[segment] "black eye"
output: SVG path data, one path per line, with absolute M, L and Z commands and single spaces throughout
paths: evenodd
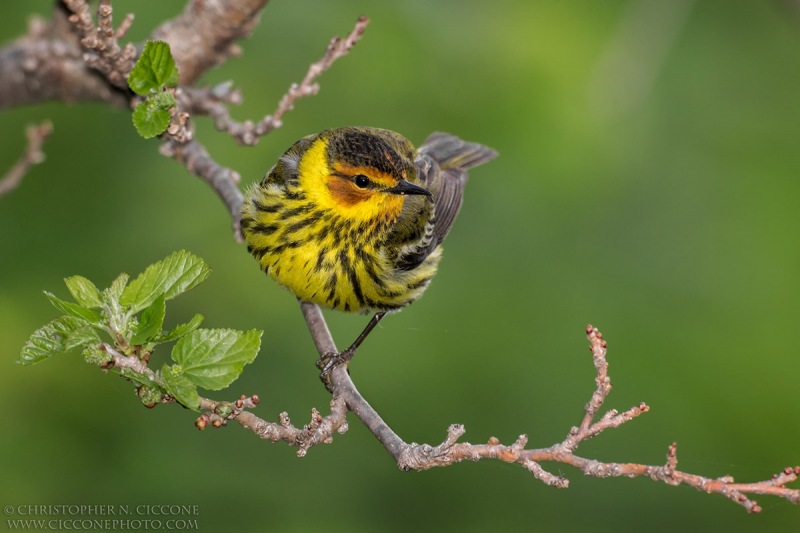
M 357 187 L 361 188 L 365 188 L 369 185 L 370 181 L 368 177 L 362 174 L 357 174 L 359 175 L 354 176 L 353 180 Z

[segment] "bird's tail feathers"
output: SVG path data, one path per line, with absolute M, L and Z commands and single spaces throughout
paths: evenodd
M 448 133 L 437 132 L 430 135 L 421 146 L 419 151 L 428 155 L 438 163 L 439 167 L 443 170 L 450 168 L 468 169 L 485 163 L 497 157 L 498 153 L 489 147 L 476 143 L 467 142 Z

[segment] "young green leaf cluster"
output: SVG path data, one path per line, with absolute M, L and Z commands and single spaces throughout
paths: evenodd
M 128 78 L 128 85 L 136 94 L 146 97 L 144 101 L 138 104 L 133 113 L 132 119 L 137 132 L 144 138 L 152 138 L 164 132 L 169 125 L 170 117 L 170 109 L 176 105 L 174 95 L 163 89 L 177 86 L 178 80 L 178 72 L 168 44 L 162 41 L 148 41 L 142 53 L 137 61 Z
M 204 317 L 198 313 L 189 321 L 164 331 L 163 326 L 167 301 L 199 284 L 209 275 L 210 269 L 203 260 L 185 251 L 178 251 L 148 267 L 128 284 L 129 276 L 123 273 L 112 282 L 111 286 L 101 291 L 89 280 L 81 276 L 66 277 L 65 282 L 74 302 L 65 301 L 48 292 L 44 292 L 50 301 L 63 315 L 36 330 L 22 348 L 18 362 L 25 365 L 37 363 L 57 354 L 77 348 L 81 349 L 87 362 L 111 369 L 137 384 L 137 392 L 144 403 L 150 405 L 173 398 L 185 406 L 197 410 L 199 406 L 198 386 L 211 390 L 220 390 L 230 385 L 241 373 L 245 364 L 251 363 L 258 353 L 262 331 L 254 330 L 244 332 L 227 329 L 198 329 Z M 176 341 L 170 354 L 174 364 L 164 364 L 159 371 L 151 371 L 147 366 L 156 345 Z

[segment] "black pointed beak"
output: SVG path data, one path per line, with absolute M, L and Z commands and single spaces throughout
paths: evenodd
M 424 195 L 432 198 L 431 192 L 420 186 L 412 183 L 402 178 L 395 186 L 384 190 L 390 193 L 402 195 Z

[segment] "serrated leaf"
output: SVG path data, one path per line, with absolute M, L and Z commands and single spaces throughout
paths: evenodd
M 199 410 L 199 398 L 196 386 L 189 377 L 184 374 L 181 367 L 175 365 L 171 366 L 164 363 L 161 372 L 162 377 L 167 390 L 177 401 L 186 407 L 195 410 Z
M 168 44 L 163 41 L 148 41 L 130 74 L 128 78 L 128 85 L 135 93 L 147 96 L 151 91 L 160 90 L 163 85 L 172 87 L 178 84 L 178 72 Z
M 153 99 L 149 98 L 137 105 L 132 114 L 132 122 L 138 134 L 145 139 L 149 139 L 158 136 L 166 130 L 169 124 L 170 118 L 170 114 L 168 108 L 164 109 L 156 104 Z
M 84 277 L 76 275 L 65 279 L 65 284 L 75 300 L 77 302 L 87 308 L 97 308 L 102 307 L 100 292 L 93 282 Z
M 204 319 L 204 316 L 200 314 L 195 314 L 193 318 L 189 322 L 177 325 L 172 329 L 155 337 L 152 341 L 158 343 L 168 342 L 179 338 L 197 329 L 201 324 Z
M 162 294 L 149 306 L 140 315 L 137 329 L 131 340 L 131 344 L 136 345 L 141 345 L 157 336 L 161 332 L 166 308 L 165 299 Z
M 89 325 L 85 320 L 69 316 L 62 316 L 37 329 L 28 339 L 21 350 L 18 362 L 24 365 L 28 365 L 40 362 L 56 354 L 67 351 L 71 347 L 68 342 L 70 333 Z
M 69 350 L 73 348 L 84 347 L 91 345 L 97 345 L 102 341 L 96 329 L 86 322 L 86 324 L 68 333 L 65 345 L 66 350 Z
M 92 309 L 89 309 L 79 304 L 63 301 L 48 291 L 44 291 L 44 293 L 54 307 L 63 313 L 67 315 L 85 320 L 89 322 L 98 324 L 102 322 L 102 315 L 98 312 Z
M 204 280 L 211 271 L 203 260 L 186 251 L 182 250 L 174 253 L 162 260 L 147 267 L 144 272 L 134 279 L 121 295 L 120 301 L 121 305 L 130 306 L 135 313 L 152 304 L 155 299 L 162 295 L 168 300 L 192 288 Z
M 200 329 L 180 338 L 174 346 L 171 356 L 174 361 L 179 364 L 183 374 L 197 385 L 210 390 L 218 390 L 226 387 L 238 378 L 245 364 L 251 363 L 258 353 L 262 331 L 252 330 L 246 332 L 224 329 Z

